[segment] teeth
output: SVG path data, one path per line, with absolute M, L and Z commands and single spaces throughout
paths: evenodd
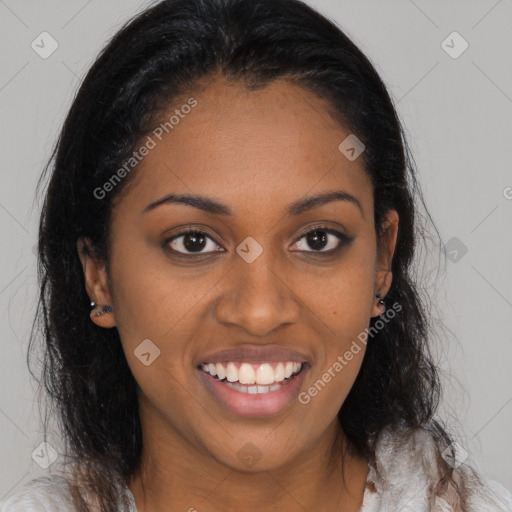
M 218 362 L 215 366 L 216 368 L 216 372 L 219 379 L 222 380 L 224 379 L 226 375 L 226 371 L 223 365 L 219 363 Z M 203 366 L 203 370 L 207 371 L 209 371 L 205 369 L 204 364 Z M 209 369 L 209 364 L 208 367 Z
M 254 384 L 256 381 L 256 373 L 253 367 L 249 364 L 243 363 L 240 368 L 238 374 L 238 381 L 242 384 Z
M 261 364 L 258 368 L 256 374 L 256 383 L 259 385 L 268 385 L 274 383 L 274 371 L 272 367 L 268 364 Z
M 274 381 L 277 382 L 284 380 L 285 376 L 285 372 L 284 368 L 283 363 L 279 363 L 275 369 L 274 372 Z
M 275 391 L 281 388 L 283 384 L 275 384 L 268 386 L 250 386 L 242 385 L 238 383 L 224 382 L 227 386 L 238 391 L 249 394 L 263 394 Z
M 236 367 L 233 363 L 229 362 L 227 366 L 226 373 L 226 379 L 230 382 L 234 382 L 238 381 L 238 372 Z
M 285 368 L 284 367 L 284 372 L 285 378 L 289 378 L 293 372 L 294 370 L 294 363 L 288 362 L 287 361 Z
M 288 362 L 279 362 L 275 367 L 268 363 L 255 364 L 247 363 L 240 363 L 239 368 L 235 362 L 208 364 L 202 364 L 201 369 L 213 376 L 217 376 L 220 381 L 226 379 L 228 383 L 237 383 L 245 385 L 249 385 L 247 392 L 254 394 L 258 392 L 259 387 L 265 388 L 275 383 L 279 383 L 297 373 L 302 369 L 302 363 Z

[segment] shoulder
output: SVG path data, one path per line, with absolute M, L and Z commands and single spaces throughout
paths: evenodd
M 470 498 L 469 502 L 470 510 L 479 510 L 493 512 L 504 511 L 508 512 L 512 511 L 512 493 L 500 483 L 494 480 L 485 478 L 481 478 L 484 487 L 475 489 Z
M 457 443 L 447 444 L 438 433 L 435 422 L 413 431 L 402 427 L 386 428 L 380 433 L 375 446 L 375 464 L 370 466 L 368 480 L 376 490 L 376 496 L 371 497 L 373 501 L 379 500 L 379 508 L 375 510 L 402 510 L 449 512 L 510 512 L 512 508 L 512 493 L 497 482 L 482 477 L 471 467 L 464 451 Z M 446 470 L 452 470 L 454 485 L 445 479 Z
M 53 475 L 36 478 L 26 483 L 23 487 L 10 497 L 0 501 L 0 512 L 67 512 L 75 510 L 70 488 L 66 479 L 59 475 Z

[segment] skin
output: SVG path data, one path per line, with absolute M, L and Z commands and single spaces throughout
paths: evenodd
M 258 511 L 265 509 L 280 511 L 357 511 L 361 506 L 368 469 L 367 462 L 354 452 L 345 453 L 345 482 L 341 477 L 341 448 L 348 444 L 336 416 L 359 371 L 365 348 L 305 406 L 296 400 L 274 417 L 250 419 L 234 415 L 214 401 L 197 376 L 196 362 L 202 355 L 234 346 L 273 344 L 298 349 L 313 361 L 302 390 L 309 388 L 348 348 L 374 317 L 382 313 L 374 293 L 385 295 L 391 284 L 391 266 L 399 219 L 394 209 L 387 214 L 384 236 L 378 244 L 373 219 L 373 191 L 361 157 L 349 162 L 337 147 L 351 133 L 331 118 L 326 101 L 281 79 L 258 91 L 248 92 L 244 86 L 215 77 L 193 96 L 199 104 L 139 163 L 134 177 L 116 201 L 111 225 L 111 258 L 108 266 L 83 252 L 84 239 L 78 243 L 90 300 L 113 306 L 113 312 L 91 319 L 102 327 L 118 329 L 126 357 L 138 385 L 144 445 L 142 469 L 129 483 L 139 511 Z M 212 236 L 203 252 L 212 251 L 207 258 L 175 257 L 169 245 L 164 249 L 161 243 L 190 225 Z M 317 256 L 302 232 L 318 223 L 348 234 L 355 240 L 332 256 Z M 214 215 L 184 204 L 165 204 L 143 214 L 145 207 L 170 193 L 205 195 L 227 205 L 234 212 L 232 216 Z M 350 201 L 332 201 L 297 216 L 285 216 L 286 207 L 297 200 L 331 190 L 342 190 L 358 198 L 362 211 Z M 234 250 L 249 235 L 263 247 L 263 253 L 249 265 Z M 150 339 L 161 350 L 160 356 L 145 367 L 133 352 L 144 339 Z M 236 455 L 250 440 L 262 457 L 249 469 Z M 335 235 L 329 235 L 329 249 L 339 244 Z M 183 236 L 173 248 L 185 253 Z M 187 101 L 174 101 L 170 113 Z M 218 245 L 225 251 L 213 252 Z

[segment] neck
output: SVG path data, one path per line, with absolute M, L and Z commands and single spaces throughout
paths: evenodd
M 213 511 L 220 512 L 236 510 L 255 512 L 264 509 L 293 511 L 316 510 L 320 509 L 326 512 L 343 510 L 347 512 L 360 510 L 369 466 L 362 457 L 351 454 L 345 437 L 337 418 L 323 435 L 314 443 L 291 461 L 272 470 L 257 472 L 241 472 L 226 466 L 206 452 L 191 444 L 176 432 L 169 429 L 169 425 L 159 431 L 145 432 L 143 427 L 144 447 L 140 469 L 131 479 L 128 485 L 135 499 L 138 512 L 171 511 Z M 344 466 L 344 478 L 342 478 L 342 462 Z

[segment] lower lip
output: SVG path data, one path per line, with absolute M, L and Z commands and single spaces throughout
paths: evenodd
M 308 365 L 304 364 L 302 369 L 299 374 L 276 390 L 260 394 L 250 394 L 241 392 L 231 388 L 209 374 L 199 369 L 198 370 L 201 380 L 213 396 L 224 408 L 237 415 L 252 418 L 261 418 L 278 414 L 291 404 L 296 399 L 303 382 L 304 376 L 308 369 Z

